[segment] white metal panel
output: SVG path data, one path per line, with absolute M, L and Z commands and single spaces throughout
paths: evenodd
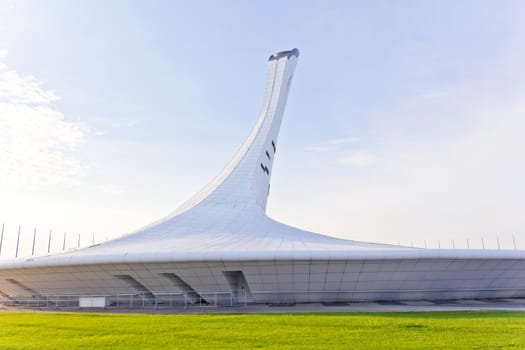
M 79 307 L 84 308 L 103 308 L 107 306 L 105 297 L 80 297 L 79 300 Z

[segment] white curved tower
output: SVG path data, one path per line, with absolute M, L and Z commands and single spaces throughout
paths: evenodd
M 235 208 L 257 206 L 265 212 L 267 199 L 269 193 L 270 181 L 274 157 L 277 149 L 277 142 L 280 126 L 299 53 L 298 48 L 293 50 L 281 52 L 271 56 L 268 61 L 265 91 L 262 107 L 254 128 L 235 156 L 217 177 L 201 191 L 180 207 L 175 213 L 180 213 L 197 205 L 214 206 L 221 205 Z
M 338 239 L 302 230 L 279 223 L 266 216 L 266 206 L 280 126 L 299 53 L 297 48 L 270 56 L 267 65 L 266 89 L 260 114 L 252 131 L 235 156 L 216 178 L 169 216 L 116 240 L 70 252 L 26 259 L 18 259 L 0 262 L 0 297 L 16 300 L 16 295 L 28 293 L 34 298 L 58 294 L 114 296 L 119 293 L 138 294 L 157 301 L 158 297 L 167 293 L 179 293 L 192 302 L 202 302 L 204 294 L 237 293 L 241 288 L 252 302 L 304 302 L 370 300 L 441 299 L 525 296 L 525 251 L 418 249 Z

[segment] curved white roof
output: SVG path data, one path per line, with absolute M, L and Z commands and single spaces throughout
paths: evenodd
M 173 261 L 250 260 L 371 259 L 472 258 L 525 258 L 524 251 L 465 250 L 429 250 L 344 240 L 305 231 L 272 220 L 265 213 L 273 162 L 277 149 L 278 134 L 299 51 L 294 49 L 272 55 L 268 61 L 266 87 L 262 108 L 254 128 L 233 159 L 216 178 L 169 216 L 121 238 L 88 248 L 61 254 L 23 260 L 3 261 L 0 266 L 4 268 L 63 265 Z

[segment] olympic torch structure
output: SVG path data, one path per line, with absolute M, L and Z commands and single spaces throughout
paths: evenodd
M 339 239 L 298 229 L 273 220 L 265 214 L 274 160 L 279 151 L 278 135 L 299 52 L 295 49 L 274 54 L 268 59 L 266 86 L 261 111 L 253 129 L 235 156 L 214 180 L 167 217 L 120 238 L 73 251 L 36 257 L 0 261 L 0 295 L 7 298 L 26 293 L 34 297 L 68 295 L 83 296 L 140 295 L 157 300 L 163 295 L 179 293 L 190 303 L 210 302 L 209 295 L 227 295 L 255 303 L 337 302 L 391 300 L 429 300 L 470 298 L 525 297 L 525 252 L 516 250 L 434 249 L 412 248 Z

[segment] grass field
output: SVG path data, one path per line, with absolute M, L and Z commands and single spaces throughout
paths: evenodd
M 431 312 L 425 313 L 375 313 L 371 314 L 355 313 L 290 314 L 166 315 L 63 313 L 0 313 L 0 349 L 227 349 L 525 349 L 525 312 Z

